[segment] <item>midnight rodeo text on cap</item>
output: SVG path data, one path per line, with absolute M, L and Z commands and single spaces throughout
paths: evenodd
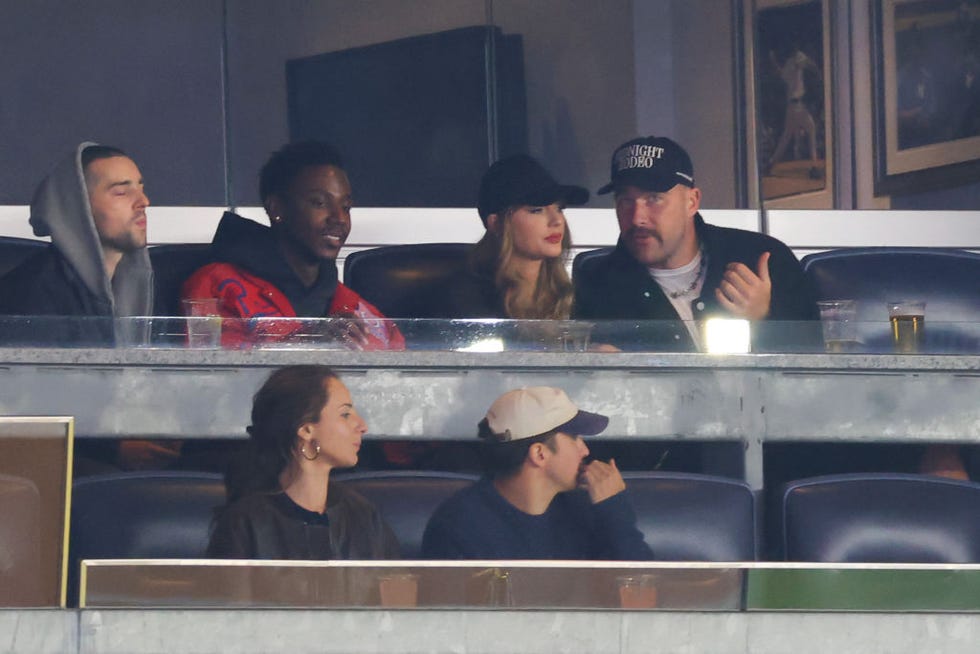
M 657 160 L 662 158 L 665 151 L 665 147 L 649 145 L 635 144 L 619 150 L 616 155 L 617 167 L 617 171 L 639 168 L 652 168 Z

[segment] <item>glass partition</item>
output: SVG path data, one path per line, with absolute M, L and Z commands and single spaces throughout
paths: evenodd
M 811 321 L 761 321 L 713 320 L 694 322 L 672 321 L 612 321 L 472 319 L 468 320 L 410 319 L 377 319 L 353 321 L 345 318 L 265 318 L 235 319 L 216 316 L 107 318 L 39 316 L 32 317 L 0 316 L 0 347 L 92 347 L 226 349 L 398 350 L 403 349 L 433 352 L 539 352 L 604 354 L 622 352 L 703 352 L 717 354 L 762 353 L 905 354 L 963 355 L 980 353 L 980 323 L 920 320 L 913 325 L 897 320 L 857 321 L 850 324 L 845 334 L 834 326 Z
M 741 610 L 745 573 L 734 564 L 681 566 L 650 563 L 491 561 L 474 562 L 381 562 L 347 561 L 300 562 L 274 561 L 83 561 L 83 607 L 148 607 L 175 606 L 423 608 L 511 608 Z
M 746 604 L 747 610 L 844 611 L 951 611 L 980 612 L 980 565 L 842 564 L 788 565 L 762 567 L 749 571 Z
M 81 606 L 89 608 L 156 607 L 304 607 L 408 609 L 576 609 L 732 611 L 815 610 L 836 611 L 939 611 L 980 612 L 980 566 L 973 564 L 877 564 L 519 561 L 407 561 L 403 562 L 333 561 L 316 562 L 167 560 L 83 561 L 83 591 Z

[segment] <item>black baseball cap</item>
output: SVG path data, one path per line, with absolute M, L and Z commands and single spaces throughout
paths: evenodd
M 504 158 L 491 165 L 481 180 L 477 208 L 482 221 L 486 226 L 488 216 L 516 205 L 544 206 L 556 202 L 560 202 L 567 206 L 575 206 L 585 204 L 589 198 L 589 191 L 583 187 L 559 184 L 538 161 L 525 153 Z
M 648 191 L 665 192 L 679 184 L 694 188 L 693 166 L 690 157 L 682 147 L 669 138 L 649 136 L 633 139 L 623 144 L 615 150 L 611 162 L 610 182 L 598 190 L 597 194 L 606 194 L 621 186 L 634 186 Z

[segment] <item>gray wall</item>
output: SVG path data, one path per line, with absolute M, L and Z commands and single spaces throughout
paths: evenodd
M 596 188 L 606 182 L 608 157 L 615 145 L 632 135 L 635 126 L 631 10 L 630 0 L 616 0 L 599 3 L 588 0 L 495 0 L 492 6 L 493 20 L 507 33 L 519 33 L 523 37 L 530 151 L 544 160 L 557 177 Z M 279 4 L 258 0 L 242 0 L 229 5 L 229 60 L 233 203 L 256 203 L 256 172 L 270 152 L 287 140 L 285 63 L 288 59 L 481 23 L 486 19 L 484 0 L 443 0 L 439 2 L 406 2 L 402 0 L 371 0 L 352 3 L 341 0 L 296 1 Z M 340 88 L 338 101 L 355 102 L 356 98 L 344 97 Z
M 134 2 L 130 0 L 100 0 L 96 2 L 65 2 L 61 0 L 5 0 L 0 3 L 0 195 L 0 204 L 28 204 L 35 185 L 55 164 L 81 141 L 93 140 L 122 147 L 133 155 L 146 178 L 149 197 L 156 203 L 185 205 L 224 203 L 221 86 L 221 0 L 169 0 L 165 2 Z
M 634 93 L 633 20 L 631 0 L 533 0 L 494 0 L 493 19 L 508 32 L 523 34 L 528 105 L 529 147 L 532 154 L 541 157 L 559 180 L 582 184 L 594 192 L 609 180 L 609 158 L 615 147 L 636 134 L 636 109 Z M 604 206 L 606 199 L 593 196 L 591 206 Z
M 650 652 L 700 654 L 824 654 L 863 654 L 867 652 L 975 654 L 980 625 L 974 613 L 771 612 L 613 611 L 414 610 L 266 609 L 185 609 L 35 610 L 0 610 L 0 648 L 12 654 L 144 654 L 171 651 L 206 653 L 230 652 L 351 653 L 360 652 L 404 654 L 430 651 L 535 654 L 559 651 L 569 654 L 637 654 Z
M 685 143 L 695 164 L 696 178 L 704 193 L 703 205 L 712 208 L 730 208 L 735 206 L 735 125 L 733 76 L 736 69 L 732 61 L 732 18 L 730 4 L 711 0 L 688 0 L 672 2 L 671 24 L 674 30 L 674 88 L 677 122 L 676 134 L 681 143 Z
M 485 22 L 489 14 L 508 33 L 520 33 L 524 38 L 530 149 L 562 179 L 582 183 L 594 190 L 606 180 L 610 153 L 617 144 L 638 134 L 668 134 L 690 150 L 707 208 L 736 207 L 736 126 L 732 16 L 743 0 L 486 0 L 234 0 L 227 3 L 227 25 L 221 0 L 100 0 L 94 3 L 57 0 L 5 0 L 0 7 L 0 204 L 28 204 L 34 187 L 60 157 L 87 138 L 129 149 L 143 170 L 152 202 L 161 205 L 255 204 L 257 170 L 270 152 L 287 140 L 284 64 L 291 58 Z M 865 70 L 871 55 L 866 23 L 837 48 L 843 59 L 838 85 L 853 84 L 854 113 L 837 117 L 854 127 L 851 141 L 859 144 L 871 121 L 864 101 L 870 90 L 849 72 Z M 882 204 L 868 189 L 866 147 L 841 144 L 848 177 L 841 208 L 870 208 Z M 980 183 L 961 188 L 894 199 L 895 208 L 974 209 L 980 204 Z M 227 35 L 228 103 L 224 104 L 222 49 Z M 593 200 L 592 206 L 609 206 L 604 198 Z M 355 102 L 340 91 L 338 101 Z
M 289 0 L 282 2 L 263 0 L 236 0 L 228 5 L 229 118 L 230 130 L 232 205 L 258 205 L 258 171 L 270 154 L 288 140 L 285 64 L 289 59 L 466 26 L 483 24 L 485 20 L 484 0 L 358 0 Z M 338 89 L 338 102 L 357 102 Z
M 702 204 L 706 208 L 736 208 L 734 81 L 732 10 L 730 4 L 716 0 L 649 0 L 635 2 L 633 7 L 636 72 L 637 133 L 671 136 L 687 149 L 693 160 L 696 179 L 703 192 Z

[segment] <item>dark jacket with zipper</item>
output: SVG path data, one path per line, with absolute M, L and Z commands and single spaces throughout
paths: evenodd
M 816 295 L 793 252 L 779 240 L 761 233 L 709 225 L 696 213 L 695 227 L 699 241 L 708 260 L 701 295 L 691 301 L 694 319 L 700 321 L 713 317 L 733 317 L 720 304 L 714 294 L 729 263 L 741 262 L 754 271 L 763 252 L 770 252 L 769 268 L 772 285 L 769 315 L 753 327 L 753 350 L 762 351 L 822 349 Z M 637 327 L 633 330 L 621 327 L 608 335 L 594 332 L 592 341 L 611 343 L 628 350 L 697 351 L 697 347 L 666 294 L 651 276 L 647 267 L 637 261 L 620 240 L 613 252 L 577 274 L 574 280 L 576 291 L 574 314 L 577 319 L 615 321 L 661 321 Z M 785 321 L 804 321 L 790 325 Z

